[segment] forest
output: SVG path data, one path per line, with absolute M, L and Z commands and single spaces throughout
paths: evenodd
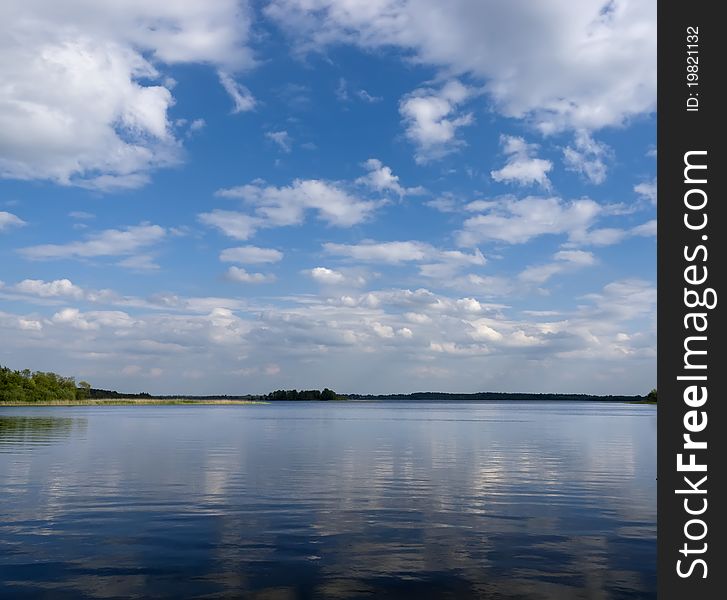
M 28 369 L 17 371 L 0 365 L 0 402 L 7 403 L 49 402 L 62 400 L 69 401 L 89 399 L 91 388 L 89 382 L 81 381 L 77 384 L 73 377 L 64 377 L 55 373 L 38 371 L 33 372 Z

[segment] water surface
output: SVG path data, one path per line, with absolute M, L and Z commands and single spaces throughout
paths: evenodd
M 0 408 L 0 597 L 5 598 L 401 598 L 655 598 L 656 558 L 656 409 L 652 406 L 603 403 L 490 402 L 486 403 L 387 402 L 383 403 L 281 403 L 247 406 L 84 407 Z

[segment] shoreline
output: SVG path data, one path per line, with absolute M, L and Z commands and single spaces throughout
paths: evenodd
M 97 399 L 87 400 L 32 402 L 0 402 L 0 407 L 11 407 L 88 406 L 203 406 L 265 405 L 272 404 L 282 401 L 244 400 L 210 399 L 192 399 L 180 397 L 181 398 L 115 399 Z M 596 404 L 609 403 L 644 405 L 657 405 L 658 402 L 643 400 L 521 400 L 503 398 L 496 400 L 492 399 L 482 400 L 437 400 L 433 399 L 421 400 L 391 399 L 359 399 L 328 401 L 312 400 L 283 401 L 289 403 L 302 403 L 306 402 L 327 403 L 331 402 L 340 403 L 358 403 L 412 402 L 453 403 L 484 403 L 497 402 L 520 403 L 557 403 L 584 402 Z
M 23 406 L 21 407 L 36 406 L 143 406 L 174 405 L 259 405 L 268 404 L 268 402 L 252 400 L 197 400 L 181 398 L 171 399 L 151 399 L 99 399 L 87 400 L 32 402 L 0 402 L 0 407 Z

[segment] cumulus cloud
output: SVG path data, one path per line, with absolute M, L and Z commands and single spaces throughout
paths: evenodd
M 224 262 L 233 262 L 243 264 L 262 264 L 279 262 L 283 257 L 283 253 L 278 250 L 269 248 L 263 248 L 255 246 L 239 246 L 241 247 L 228 248 L 222 251 L 220 255 L 220 260 Z
M 12 227 L 20 227 L 26 225 L 26 222 L 21 219 L 15 215 L 11 213 L 4 211 L 0 211 L 0 231 L 3 231 Z
M 47 282 L 42 280 L 26 279 L 16 284 L 13 289 L 19 293 L 37 296 L 43 298 L 66 298 L 79 299 L 84 297 L 84 291 L 66 278 Z
M 342 284 L 345 280 L 345 276 L 339 271 L 338 271 L 324 267 L 316 267 L 306 272 L 310 275 L 310 277 L 319 282 L 325 284 Z
M 369 196 L 373 192 L 383 193 L 392 192 L 400 196 L 423 193 L 422 187 L 403 187 L 391 170 L 377 159 L 369 159 L 362 165 L 368 170 L 367 174 L 353 181 L 331 181 L 316 179 L 296 179 L 288 186 L 273 186 L 259 179 L 245 185 L 219 189 L 214 194 L 219 197 L 238 199 L 251 208 L 251 213 L 218 209 L 198 215 L 198 221 L 217 228 L 230 237 L 246 241 L 260 229 L 304 224 L 308 213 L 312 213 L 320 220 L 331 226 L 346 228 L 366 222 L 371 218 L 377 208 L 389 202 L 384 198 L 373 199 L 366 195 L 367 189 Z
M 167 234 L 166 230 L 158 225 L 146 224 L 142 224 L 122 229 L 109 229 L 87 236 L 87 240 L 72 242 L 65 244 L 46 244 L 22 248 L 17 251 L 26 258 L 34 260 L 42 260 L 72 258 L 87 258 L 107 256 L 129 255 L 137 253 L 141 249 L 153 245 L 161 241 Z
M 253 236 L 257 230 L 264 222 L 263 220 L 241 212 L 217 209 L 210 212 L 198 214 L 198 220 L 202 223 L 217 228 L 224 234 L 234 239 L 241 240 L 246 240 Z
M 521 199 L 506 198 L 487 205 L 484 213 L 465 220 L 463 228 L 457 235 L 460 245 L 469 246 L 485 241 L 495 241 L 515 244 L 524 243 L 534 238 L 544 235 L 566 234 L 570 237 L 583 233 L 591 226 L 602 211 L 602 207 L 593 200 L 585 198 L 568 202 L 556 197 L 545 198 L 539 197 L 528 197 Z
M 457 250 L 442 250 L 423 242 L 412 241 L 377 242 L 368 240 L 357 244 L 324 243 L 324 248 L 327 253 L 363 262 L 389 264 L 393 265 L 414 262 L 419 263 L 419 274 L 425 277 L 436 278 L 442 278 L 452 276 L 459 270 L 474 266 L 481 266 L 486 264 L 486 259 L 479 249 L 475 248 L 471 255 Z
M 318 218 L 333 226 L 348 227 L 365 221 L 372 213 L 377 206 L 376 202 L 362 199 L 352 195 L 335 183 L 321 180 L 303 180 L 297 179 L 291 185 L 279 187 L 266 185 L 262 182 L 255 182 L 251 184 L 218 190 L 216 196 L 240 199 L 254 208 L 257 217 L 250 217 L 248 223 L 261 227 L 287 226 L 300 224 L 304 221 L 306 211 L 314 211 Z M 213 213 L 221 213 L 224 211 L 213 211 Z
M 173 133 L 167 113 L 174 102 L 170 85 L 164 80 L 162 68 L 181 63 L 212 64 L 230 71 L 241 70 L 254 64 L 247 43 L 249 23 L 248 7 L 233 0 L 210 3 L 203 0 L 170 3 L 84 0 L 26 2 L 9 0 L 0 7 L 0 18 L 7 33 L 0 41 L 0 107 L 0 177 L 20 179 L 46 179 L 62 184 L 107 190 L 143 186 L 151 169 L 175 164 L 181 160 L 181 145 Z
M 519 1 L 503 3 L 498 0 L 453 0 L 444 6 L 439 0 L 383 0 L 373 3 L 362 0 L 272 0 L 264 10 L 296 38 L 302 51 L 318 50 L 332 44 L 348 43 L 367 49 L 397 46 L 416 62 L 440 68 L 444 73 L 467 74 L 482 80 L 491 103 L 503 116 L 527 120 L 545 134 L 565 129 L 592 130 L 622 124 L 634 116 L 655 111 L 656 92 L 656 4 L 652 2 L 619 2 L 605 3 L 601 0 L 585 0 L 574 4 L 566 0 L 556 0 L 545 3 Z
M 484 256 L 479 249 L 475 248 L 472 254 L 468 254 L 457 250 L 445 250 L 434 253 L 430 260 L 433 261 L 419 266 L 419 273 L 423 276 L 438 279 L 443 279 L 453 276 L 457 271 L 471 267 L 484 266 L 487 262 Z
M 366 284 L 366 279 L 361 275 L 348 271 L 338 270 L 320 266 L 304 271 L 304 273 L 320 284 L 326 286 L 349 287 L 360 287 Z
M 521 185 L 530 185 L 537 184 L 546 189 L 550 189 L 550 182 L 546 174 L 552 169 L 552 161 L 538 158 L 534 156 L 538 148 L 538 144 L 528 144 L 522 137 L 502 135 L 500 141 L 504 152 L 508 158 L 505 166 L 500 169 L 491 171 L 491 176 L 496 182 L 515 183 Z
M 40 369 L 51 360 L 67 373 L 84 369 L 98 386 L 128 389 L 128 375 L 119 375 L 119 365 L 144 365 L 144 369 L 161 369 L 158 393 L 175 386 L 181 374 L 191 369 L 207 371 L 221 388 L 210 389 L 210 378 L 189 385 L 195 393 L 223 393 L 239 387 L 240 374 L 261 373 L 270 364 L 277 365 L 283 386 L 312 387 L 322 378 L 337 390 L 372 392 L 411 391 L 411 380 L 402 381 L 400 374 L 432 363 L 452 372 L 443 384 L 473 391 L 491 389 L 495 384 L 514 390 L 564 391 L 562 379 L 551 374 L 564 368 L 578 377 L 569 381 L 579 390 L 617 393 L 649 386 L 654 348 L 653 317 L 656 295 L 652 284 L 638 280 L 619 280 L 561 307 L 558 313 L 514 309 L 506 305 L 485 303 L 480 297 L 438 294 L 426 289 L 385 289 L 341 295 L 336 286 L 325 286 L 320 296 L 288 297 L 283 305 L 246 306 L 238 300 L 219 298 L 173 299 L 137 306 L 133 314 L 114 308 L 87 309 L 67 304 L 44 313 L 17 314 L 0 312 L 0 336 L 17 350 L 18 357 L 33 355 Z M 39 293 L 63 294 L 50 297 L 67 303 L 77 298 L 70 284 L 43 286 L 43 282 L 28 286 Z M 257 378 L 246 381 L 246 392 L 269 392 L 267 380 Z M 595 376 L 619 368 L 633 376 L 594 381 Z M 585 254 L 570 253 L 553 260 L 580 263 L 589 262 Z M 357 379 L 355 373 L 378 373 L 375 381 L 368 376 Z M 416 388 L 429 387 L 429 379 L 416 381 Z M 109 295 L 108 302 L 120 302 L 122 297 Z M 54 349 L 63 344 L 64 352 L 60 358 Z M 529 359 L 528 369 L 523 369 L 523 360 Z M 248 276 L 242 282 L 254 283 Z
M 461 112 L 458 107 L 466 100 L 473 95 L 472 91 L 457 80 L 451 80 L 438 90 L 427 88 L 418 89 L 403 98 L 399 106 L 399 111 L 403 119 L 406 137 L 416 146 L 415 158 L 418 163 L 426 163 L 443 157 L 464 144 L 463 140 L 457 138 L 457 130 L 473 122 L 473 114 Z
M 587 131 L 578 131 L 575 136 L 573 145 L 564 148 L 563 153 L 564 163 L 567 170 L 578 173 L 589 182 L 595 184 L 600 184 L 605 181 L 607 173 L 606 159 L 611 155 L 611 150 L 606 144 L 596 141 Z
M 232 266 L 226 271 L 226 278 L 231 281 L 242 283 L 250 283 L 254 284 L 263 283 L 269 283 L 275 281 L 275 276 L 271 274 L 257 273 L 251 273 L 240 267 Z
M 356 183 L 366 186 L 378 192 L 385 192 L 390 191 L 396 194 L 400 197 L 424 193 L 425 190 L 421 186 L 406 188 L 399 183 L 399 177 L 393 174 L 391 168 L 385 165 L 379 160 L 374 158 L 370 158 L 362 164 L 368 171 L 367 175 L 357 178 Z
M 432 249 L 428 244 L 415 241 L 404 241 L 382 242 L 367 241 L 357 244 L 324 243 L 324 248 L 328 253 L 352 258 L 358 261 L 395 264 L 413 261 L 422 261 L 431 255 Z

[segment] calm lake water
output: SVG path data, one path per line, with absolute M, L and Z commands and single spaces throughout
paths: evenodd
M 643 405 L 567 403 L 282 403 L 252 406 L 225 406 L 0 408 L 0 597 L 85 598 L 488 598 L 655 598 L 656 578 L 656 408 Z

